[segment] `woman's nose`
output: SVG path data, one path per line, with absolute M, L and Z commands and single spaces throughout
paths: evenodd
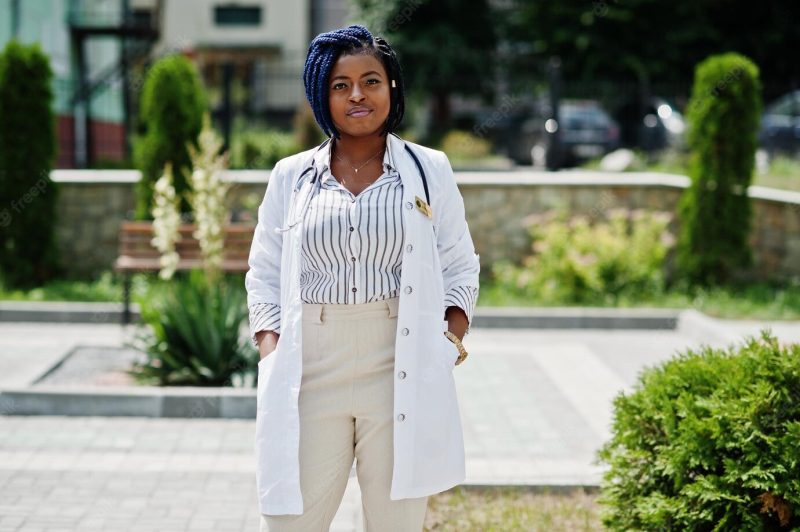
M 353 89 L 350 95 L 350 100 L 353 101 L 360 101 L 364 99 L 364 95 L 361 91 L 359 87 L 356 85 Z

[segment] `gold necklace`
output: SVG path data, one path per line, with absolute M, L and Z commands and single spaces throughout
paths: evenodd
M 378 155 L 384 151 L 384 148 L 381 148 L 376 154 L 369 158 L 366 162 L 361 165 L 357 167 L 352 166 L 352 164 L 343 160 L 338 154 L 334 152 L 334 156 L 338 159 L 352 168 L 357 175 L 359 169 L 363 168 L 367 164 Z

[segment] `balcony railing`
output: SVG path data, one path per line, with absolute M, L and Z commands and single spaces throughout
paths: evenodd
M 67 12 L 67 23 L 74 30 L 94 33 L 127 34 L 137 33 L 144 34 L 158 32 L 158 3 L 153 9 L 141 10 L 129 10 L 124 6 L 128 3 L 121 0 L 114 2 L 100 2 L 96 0 L 70 0 Z

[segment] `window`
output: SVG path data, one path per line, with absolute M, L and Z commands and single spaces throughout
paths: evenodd
M 227 5 L 223 6 L 215 6 L 214 11 L 214 21 L 217 26 L 257 26 L 261 24 L 262 14 L 262 10 L 260 6 L 250 6 Z

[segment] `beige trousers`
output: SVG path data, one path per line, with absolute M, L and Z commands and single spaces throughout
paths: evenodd
M 261 531 L 277 532 L 292 531 L 314 532 L 328 530 L 342 500 L 354 458 L 362 500 L 364 528 L 366 532 L 414 532 L 422 530 L 428 502 L 428 496 L 393 501 L 389 498 L 393 464 L 393 387 L 394 350 L 399 298 L 362 304 L 303 304 L 302 329 L 303 370 L 299 400 L 300 439 L 299 444 L 300 483 L 304 507 L 303 515 L 261 515 Z

